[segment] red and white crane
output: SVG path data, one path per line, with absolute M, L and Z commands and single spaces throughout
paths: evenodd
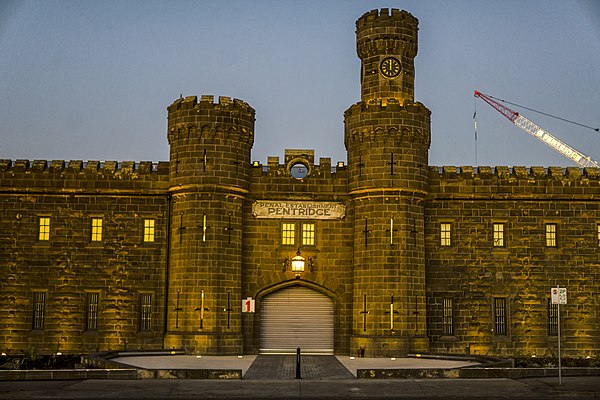
M 590 157 L 568 145 L 517 112 L 496 101 L 490 96 L 484 94 L 476 90 L 473 95 L 483 100 L 524 131 L 542 142 L 564 156 L 570 159 L 582 167 L 600 167 L 599 163 L 591 159 Z

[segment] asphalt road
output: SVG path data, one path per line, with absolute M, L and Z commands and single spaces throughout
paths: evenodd
M 600 377 L 565 377 L 560 387 L 556 378 L 532 378 L 519 380 L 503 379 L 434 379 L 422 380 L 408 379 L 386 380 L 352 380 L 317 381 L 305 380 L 269 381 L 235 380 L 227 381 L 205 380 L 97 380 L 73 381 L 30 381 L 0 382 L 0 399 L 54 399 L 71 400 L 88 399 L 256 399 L 457 399 L 524 399 L 557 398 L 600 399 Z

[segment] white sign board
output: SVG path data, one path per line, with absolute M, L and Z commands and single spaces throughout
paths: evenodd
M 551 291 L 551 300 L 552 304 L 567 304 L 567 288 L 562 288 L 558 287 L 556 288 L 552 288 Z
M 250 297 L 246 298 L 248 299 L 242 300 L 242 313 L 254 313 L 255 311 L 255 300 Z
M 261 200 L 257 200 L 252 205 L 252 213 L 255 218 L 287 219 L 291 218 L 296 219 L 317 219 L 331 220 L 344 218 L 345 214 L 345 204 L 338 202 L 295 201 Z

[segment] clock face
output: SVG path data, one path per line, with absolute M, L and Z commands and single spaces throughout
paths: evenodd
M 395 58 L 391 57 L 387 57 L 380 63 L 380 68 L 382 75 L 388 78 L 395 78 L 400 74 L 401 70 L 401 66 L 399 61 Z

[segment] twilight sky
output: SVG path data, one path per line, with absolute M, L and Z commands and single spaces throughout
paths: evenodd
M 0 0 L 0 158 L 31 159 L 166 161 L 169 155 L 166 134 L 166 107 L 180 96 L 211 94 L 242 99 L 256 109 L 255 142 L 251 159 L 266 163 L 268 156 L 282 156 L 286 148 L 314 149 L 317 157 L 331 157 L 333 163 L 347 160 L 343 140 L 343 112 L 360 99 L 360 66 L 355 47 L 355 22 L 364 12 L 377 8 L 404 8 L 419 19 L 419 52 L 416 59 L 416 99 L 432 110 L 432 140 L 429 165 L 478 165 L 573 166 L 572 162 L 520 130 L 481 100 L 474 101 L 474 89 L 527 107 L 600 128 L 600 3 L 596 0 L 405 0 L 401 1 L 357 0 L 199 0 L 195 1 L 73 0 Z M 578 150 L 600 162 L 600 133 L 510 106 Z M 473 114 L 477 106 L 478 140 L 474 141 Z

